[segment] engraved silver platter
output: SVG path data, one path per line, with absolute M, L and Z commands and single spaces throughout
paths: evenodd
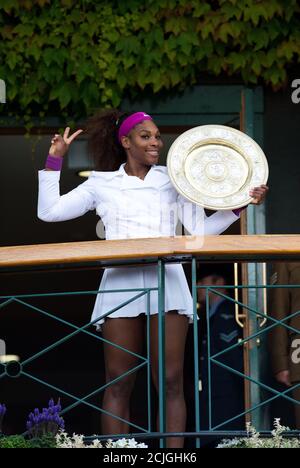
M 250 203 L 251 199 L 249 192 L 251 188 L 258 186 L 267 182 L 269 172 L 267 159 L 261 148 L 252 138 L 240 131 L 223 125 L 206 125 L 193 128 L 180 135 L 170 147 L 167 158 L 167 167 L 171 181 L 178 192 L 187 199 L 205 208 L 213 210 L 230 210 L 242 207 Z

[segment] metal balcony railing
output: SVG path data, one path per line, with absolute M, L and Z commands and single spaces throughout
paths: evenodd
M 107 317 L 118 309 L 144 295 L 147 297 L 147 348 L 146 357 L 132 352 L 113 343 L 107 342 L 138 358 L 140 363 L 113 381 L 102 385 L 89 394 L 81 397 L 34 375 L 27 370 L 28 364 L 81 333 L 100 341 L 105 341 L 102 336 L 89 330 L 99 318 L 80 327 L 30 303 L 31 298 L 57 296 L 111 294 L 125 290 L 88 291 L 39 294 L 5 295 L 5 291 L 1 291 L 0 302 L 0 324 L 2 311 L 11 303 L 17 303 L 29 309 L 70 327 L 73 331 L 30 357 L 20 362 L 10 362 L 0 365 L 0 380 L 24 377 L 70 398 L 74 402 L 62 410 L 62 414 L 68 413 L 80 404 L 123 421 L 119 416 L 108 413 L 100 407 L 90 402 L 89 399 L 105 390 L 109 386 L 144 367 L 147 369 L 147 391 L 148 421 L 146 428 L 125 420 L 133 430 L 129 437 L 142 438 L 159 438 L 161 447 L 165 446 L 166 438 L 170 436 L 187 436 L 196 438 L 196 446 L 200 447 L 200 436 L 227 436 L 245 435 L 245 431 L 230 431 L 223 429 L 230 421 L 252 413 L 259 408 L 281 397 L 295 404 L 300 403 L 289 395 L 300 384 L 281 392 L 260 381 L 256 376 L 248 375 L 222 363 L 221 357 L 227 353 L 260 338 L 278 325 L 299 335 L 300 331 L 286 323 L 300 312 L 292 313 L 283 320 L 277 320 L 260 311 L 250 303 L 222 294 L 216 286 L 205 286 L 207 302 L 206 314 L 208 345 L 208 360 L 209 428 L 202 431 L 199 398 L 199 343 L 197 319 L 197 276 L 197 264 L 203 262 L 212 262 L 259 263 L 269 261 L 300 261 L 300 236 L 280 236 L 265 235 L 261 236 L 210 236 L 203 238 L 188 236 L 167 238 L 135 239 L 116 241 L 103 241 L 8 247 L 0 248 L 0 273 L 63 269 L 69 270 L 75 268 L 99 268 L 113 266 L 157 264 L 158 288 L 131 289 L 132 298 L 114 309 L 103 312 L 103 317 Z M 192 272 L 192 292 L 194 308 L 193 334 L 194 338 L 194 381 L 195 431 L 191 433 L 166 433 L 165 368 L 165 331 L 164 296 L 165 288 L 164 279 L 165 265 L 169 263 L 190 263 Z M 212 422 L 212 394 L 211 365 L 216 365 L 271 393 L 271 397 L 248 408 L 242 413 L 216 426 Z M 211 354 L 211 341 L 209 311 L 209 295 L 210 291 L 221 296 L 243 308 L 252 317 L 259 317 L 267 321 L 267 326 L 251 332 L 239 342 L 216 354 Z M 159 432 L 154 432 L 151 418 L 150 367 L 150 291 L 158 291 L 159 361 Z M 300 285 L 233 284 L 225 289 L 244 290 L 264 290 L 280 287 L 298 288 Z M 129 434 L 120 434 L 113 436 L 104 434 L 96 437 L 104 439 L 121 437 Z

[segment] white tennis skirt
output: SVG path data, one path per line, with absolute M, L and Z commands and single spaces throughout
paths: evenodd
M 112 292 L 117 289 L 158 288 L 158 268 L 154 265 L 141 266 L 110 268 L 105 269 L 100 285 L 99 291 L 113 291 L 111 292 L 98 293 L 91 320 L 92 322 L 99 319 L 95 324 L 99 331 L 106 318 L 126 318 L 135 317 L 141 314 L 147 314 L 147 294 L 132 301 L 120 308 L 118 308 L 121 303 L 129 300 L 142 291 L 130 291 Z M 187 282 L 183 268 L 181 264 L 170 264 L 165 266 L 165 312 L 176 310 L 178 314 L 186 315 L 191 323 L 193 320 L 193 304 L 192 297 Z M 158 291 L 150 291 L 150 307 L 149 314 L 158 314 Z M 117 308 L 118 309 L 103 318 L 108 312 Z

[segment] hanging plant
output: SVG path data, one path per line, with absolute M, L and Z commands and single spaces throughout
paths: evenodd
M 144 90 L 154 94 L 162 91 L 179 90 L 199 82 L 204 74 L 235 76 L 247 84 L 263 83 L 278 89 L 286 83 L 288 67 L 300 61 L 300 25 L 299 6 L 297 0 L 272 0 L 265 2 L 254 0 L 216 0 L 207 2 L 196 0 L 130 0 L 124 1 L 110 0 L 2 0 L 0 7 L 0 78 L 6 81 L 8 103 L 5 108 L 6 115 L 22 117 L 27 124 L 32 121 L 32 116 L 39 116 L 41 120 L 47 115 L 82 118 L 100 107 L 119 106 L 124 96 L 137 96 Z

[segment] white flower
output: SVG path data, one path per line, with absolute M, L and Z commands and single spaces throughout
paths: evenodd
M 102 446 L 101 442 L 97 439 L 95 439 L 89 447 L 90 448 L 102 448 Z
M 106 444 L 106 448 L 112 448 L 112 443 L 114 442 L 110 439 L 108 439 Z
M 129 439 L 128 438 L 127 443 L 128 448 L 136 448 L 138 444 L 136 440 L 134 439 Z
M 95 438 L 91 444 L 85 444 L 84 437 L 83 435 L 78 435 L 74 433 L 70 438 L 66 432 L 59 432 L 56 436 L 56 440 L 57 448 L 103 448 L 103 446 L 99 440 Z M 105 446 L 107 448 L 147 448 L 147 445 L 143 444 L 144 443 L 139 444 L 133 439 L 127 439 L 123 438 L 116 441 L 112 441 L 111 439 L 108 439 Z
M 127 446 L 127 439 L 123 438 L 121 439 L 120 439 L 116 441 L 112 442 L 112 447 L 115 448 L 126 448 Z
M 283 433 L 289 431 L 290 429 L 281 425 L 280 419 L 275 419 L 274 424 L 274 429 L 272 432 L 272 437 L 260 439 L 260 434 L 256 430 L 250 423 L 247 423 L 247 433 L 248 437 L 239 439 L 227 440 L 221 441 L 223 442 L 216 447 L 219 448 L 300 448 L 300 438 L 293 438 L 283 437 Z

